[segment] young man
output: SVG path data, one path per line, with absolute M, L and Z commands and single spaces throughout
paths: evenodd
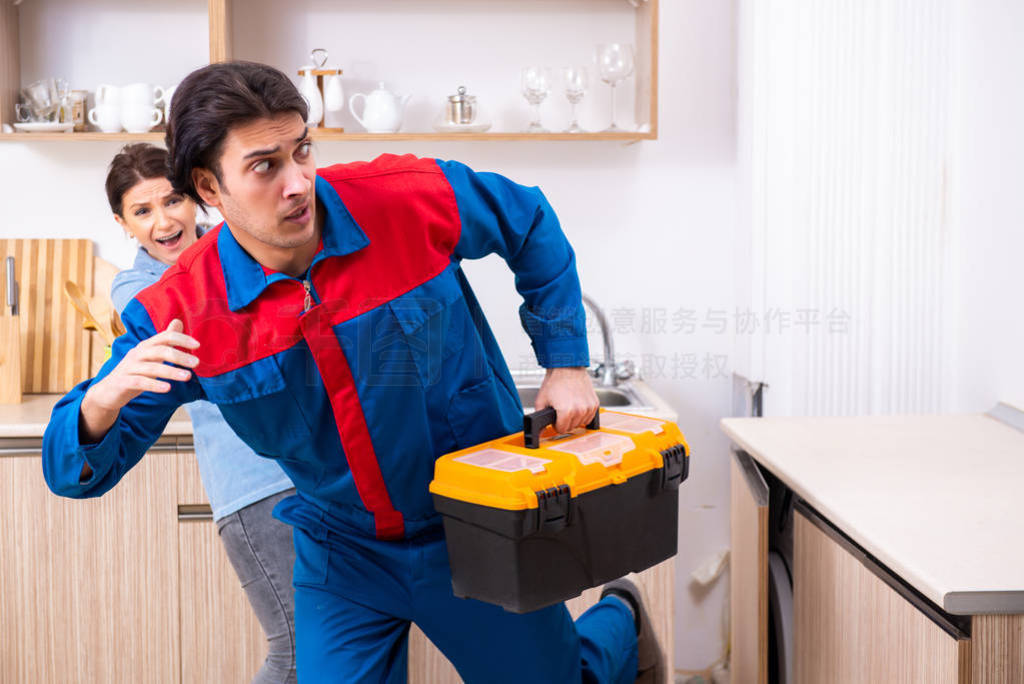
M 123 311 L 128 333 L 116 341 L 111 359 L 94 380 L 81 384 L 57 404 L 44 439 L 44 474 L 53 491 L 70 496 L 97 496 L 115 484 L 157 438 L 176 406 L 201 397 L 216 403 L 235 432 L 258 453 L 278 460 L 299 491 L 276 507 L 275 515 L 293 526 L 297 559 L 293 575 L 299 681 L 405 681 L 408 625 L 415 621 L 468 681 L 632 682 L 638 673 L 637 633 L 641 636 L 640 670 L 654 670 L 656 652 L 638 593 L 621 583 L 574 624 L 562 604 L 521 616 L 452 594 L 443 532 L 427 488 L 439 455 L 521 429 L 522 412 L 506 364 L 459 265 L 461 260 L 498 252 L 511 267 L 525 302 L 519 313 L 541 364 L 548 368 L 536 407 L 554 406 L 562 432 L 587 423 L 598 405 L 590 380 L 582 303 L 573 253 L 542 193 L 493 174 L 477 174 L 459 163 L 385 155 L 371 162 L 316 168 L 305 120 L 306 106 L 289 79 L 273 68 L 249 63 L 212 64 L 189 75 L 177 89 L 166 137 L 175 189 L 220 210 L 226 221 L 188 250 L 157 284 L 141 292 Z

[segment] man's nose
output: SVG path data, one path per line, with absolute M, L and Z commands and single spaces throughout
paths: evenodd
M 310 180 L 304 175 L 303 167 L 294 162 L 289 164 L 287 169 L 284 190 L 285 197 L 290 197 L 308 194 L 310 187 Z

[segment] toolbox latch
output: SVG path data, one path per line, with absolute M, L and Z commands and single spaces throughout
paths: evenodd
M 564 528 L 571 523 L 571 493 L 568 485 L 564 484 L 536 492 L 538 503 L 537 531 L 557 532 Z
M 677 489 L 681 483 L 687 479 L 689 467 L 689 458 L 684 445 L 676 445 L 660 452 L 663 458 L 662 479 L 662 489 Z

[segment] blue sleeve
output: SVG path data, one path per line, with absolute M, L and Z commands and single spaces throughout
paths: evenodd
M 546 368 L 589 366 L 584 312 L 574 253 L 551 206 L 538 188 L 519 185 L 498 174 L 475 172 L 459 162 L 438 161 L 454 192 L 461 222 L 461 233 L 453 255 L 456 259 L 481 258 L 492 253 L 500 254 L 515 274 L 515 286 L 525 301 L 520 308 L 521 324 L 530 338 L 539 363 Z
M 138 342 L 151 337 L 156 331 L 145 309 L 133 299 L 124 310 L 122 319 L 128 332 L 114 340 L 111 357 L 100 370 L 96 378 L 80 383 L 56 403 L 44 434 L 42 460 L 44 478 L 51 491 L 62 496 L 80 498 L 100 496 L 114 486 L 141 458 L 162 433 L 176 407 L 201 397 L 201 390 L 194 376 L 188 382 L 170 381 L 171 389 L 167 394 L 144 392 L 123 407 L 115 423 L 98 444 L 83 444 L 80 439 L 79 422 L 81 401 L 91 384 L 105 377 Z M 91 477 L 83 482 L 80 478 L 84 463 L 93 471 Z
M 122 314 L 130 301 L 140 292 L 147 287 L 157 282 L 159 278 L 154 275 L 138 269 L 128 269 L 120 272 L 115 276 L 111 285 L 111 300 L 118 313 Z

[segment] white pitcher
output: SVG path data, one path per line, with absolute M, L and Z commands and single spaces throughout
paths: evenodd
M 343 128 L 342 116 L 345 110 L 345 99 L 340 75 L 335 74 L 327 77 L 325 81 L 323 98 L 324 100 L 324 126 L 328 128 Z
M 324 104 L 319 90 L 317 86 L 315 77 L 312 72 L 314 68 L 312 65 L 302 66 L 303 78 L 299 88 L 299 92 L 307 102 L 308 106 L 308 114 L 306 120 L 306 124 L 312 127 L 319 126 L 324 114 Z

